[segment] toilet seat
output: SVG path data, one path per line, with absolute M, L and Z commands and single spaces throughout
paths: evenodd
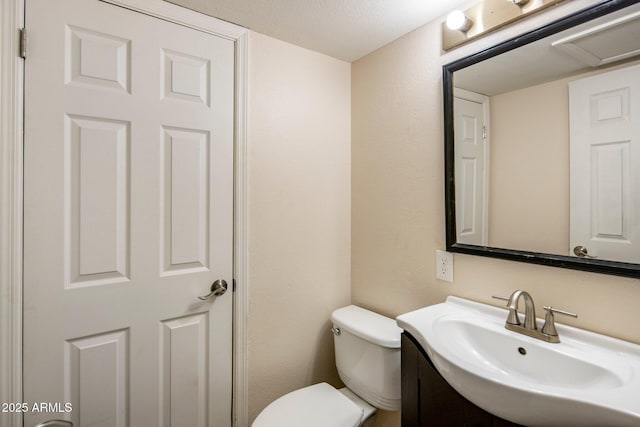
M 279 398 L 267 406 L 254 421 L 251 427 L 358 427 L 365 417 L 365 411 L 342 393 L 327 383 L 320 383 L 311 386 L 296 390 Z

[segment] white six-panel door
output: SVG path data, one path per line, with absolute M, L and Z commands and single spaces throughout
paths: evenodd
M 454 129 L 455 181 L 456 185 L 455 192 L 457 242 L 466 244 L 479 245 L 487 245 L 488 235 L 488 141 L 486 137 L 488 106 L 488 97 L 461 89 L 454 88 Z
M 231 368 L 232 292 L 202 302 L 197 297 L 208 293 L 213 280 L 223 279 L 232 285 L 234 42 L 94 0 L 26 0 L 26 26 L 29 32 L 29 54 L 25 67 L 24 318 L 24 401 L 52 403 L 50 412 L 27 412 L 24 426 L 55 418 L 68 419 L 77 427 L 106 426 L 196 426 L 225 427 L 231 424 Z M 66 402 L 72 404 L 71 412 L 59 411 Z
M 600 259 L 638 263 L 640 258 L 640 67 L 636 65 L 578 80 L 570 83 L 570 201 L 570 255 L 574 255 L 574 248 L 581 246 L 586 249 L 588 256 L 594 256 Z

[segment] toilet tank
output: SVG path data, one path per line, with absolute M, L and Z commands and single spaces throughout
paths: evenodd
M 400 364 L 400 339 L 402 330 L 397 326 L 395 320 L 353 305 L 335 310 L 331 315 L 334 331 L 334 339 L 336 364 L 340 378 L 350 390 L 377 408 L 393 411 L 400 410 L 401 387 Z

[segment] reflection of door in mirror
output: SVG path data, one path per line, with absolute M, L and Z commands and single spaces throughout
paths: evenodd
M 486 246 L 488 233 L 488 163 L 489 159 L 488 148 L 488 131 L 489 97 L 460 89 L 454 89 L 454 138 L 456 197 L 456 218 L 458 242 L 461 243 Z
M 570 255 L 595 257 L 602 259 L 636 263 L 640 262 L 640 64 L 586 78 L 570 83 L 570 198 Z M 582 246 L 583 250 L 573 251 L 576 246 Z

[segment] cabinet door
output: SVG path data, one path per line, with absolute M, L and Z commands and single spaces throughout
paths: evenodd
M 401 338 L 401 415 L 402 427 L 420 427 L 420 381 L 418 375 L 418 352 L 417 347 L 413 345 L 407 336 L 403 333 Z
M 502 419 L 491 414 L 478 407 L 466 399 L 451 387 L 437 371 L 429 359 L 410 335 L 403 333 L 401 344 L 402 356 L 401 360 L 402 378 L 402 427 L 509 427 L 518 425 Z

